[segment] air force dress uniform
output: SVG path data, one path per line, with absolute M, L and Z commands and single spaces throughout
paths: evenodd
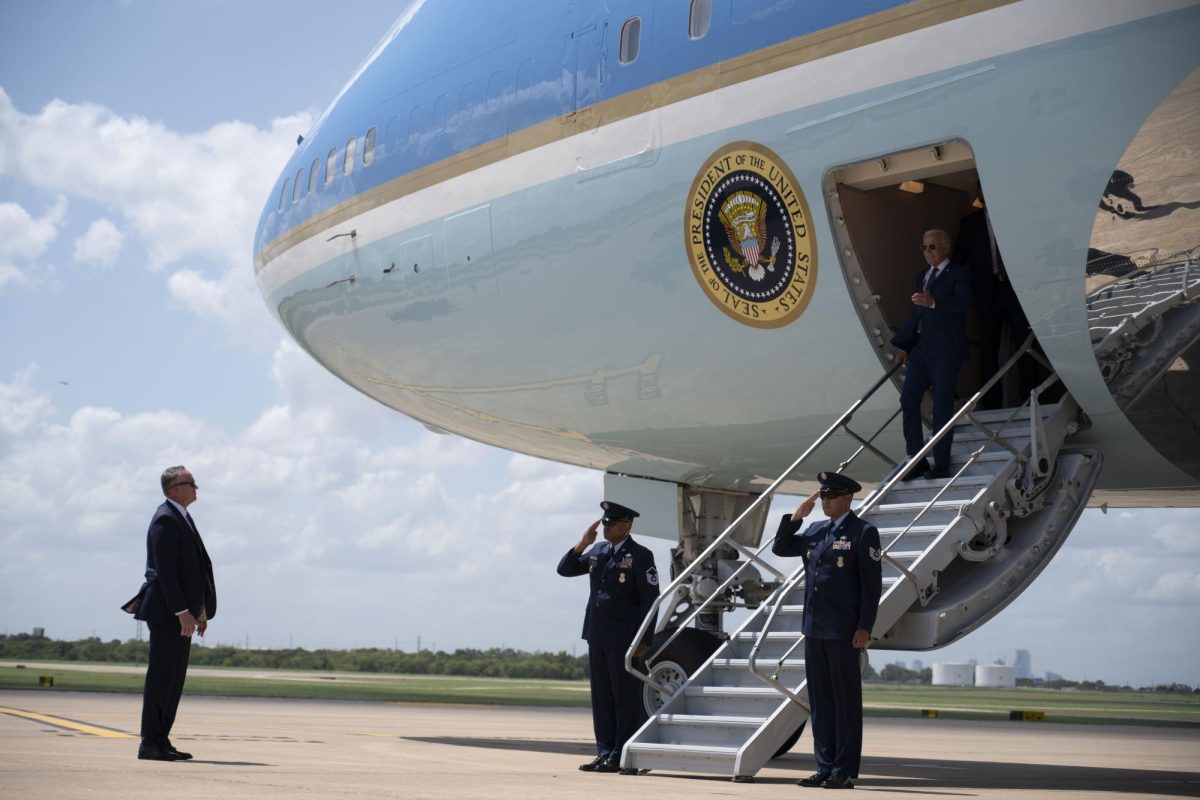
M 805 664 L 815 756 L 819 773 L 841 776 L 846 779 L 857 777 L 861 758 L 862 732 L 861 676 L 859 651 L 851 644 L 856 629 L 873 630 L 882 589 L 880 538 L 877 529 L 848 510 L 841 517 L 812 523 L 803 534 L 798 533 L 802 523 L 786 515 L 780 523 L 772 551 L 780 556 L 799 556 L 804 559 L 805 583 L 802 629 L 805 639 Z M 818 476 L 823 489 L 852 494 L 862 489 L 857 482 L 836 473 L 822 473 Z
M 658 577 L 652 551 L 627 536 L 614 546 L 605 540 L 599 541 L 580 555 L 570 549 L 559 562 L 556 572 L 566 578 L 589 574 L 590 590 L 581 637 L 588 642 L 592 711 L 597 750 L 596 764 L 604 764 L 604 772 L 617 768 L 623 746 L 645 719 L 640 682 L 626 671 L 624 665 L 625 654 L 659 594 Z M 607 501 L 602 504 L 606 522 L 633 519 L 638 513 L 624 506 Z M 650 628 L 643 642 L 648 645 L 653 632 Z

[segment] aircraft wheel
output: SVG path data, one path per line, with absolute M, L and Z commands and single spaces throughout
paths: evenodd
M 665 687 L 666 691 L 661 692 L 649 685 L 643 685 L 643 700 L 647 715 L 654 715 L 702 665 L 721 644 L 721 640 L 712 634 L 692 628 L 684 628 L 680 634 L 654 661 L 647 664 L 649 677 L 656 683 Z M 650 649 L 652 653 L 661 641 L 665 641 L 675 631 L 667 630 L 655 637 L 655 642 Z

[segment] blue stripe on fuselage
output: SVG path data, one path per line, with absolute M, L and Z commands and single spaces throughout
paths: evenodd
M 459 153 L 572 111 L 801 36 L 906 4 L 910 0 L 839 0 L 833 3 L 814 3 L 803 0 L 714 0 L 709 34 L 698 40 L 688 38 L 689 2 L 654 3 L 650 0 L 590 0 L 564 3 L 560 13 L 547 13 L 545 5 L 528 2 L 511 5 L 485 0 L 455 4 L 427 2 L 343 92 L 293 154 L 268 200 L 255 235 L 255 257 L 263 246 L 306 220 L 363 192 Z M 626 19 L 641 18 L 641 54 L 631 64 L 619 64 L 620 31 Z M 377 128 L 375 159 L 369 167 L 362 164 L 364 133 Z M 358 139 L 353 173 L 344 176 L 342 160 L 348 139 Z M 335 150 L 337 162 L 332 183 L 325 185 L 326 158 Z M 314 194 L 306 193 L 313 161 L 321 171 Z M 292 187 L 299 171 L 303 188 L 299 202 L 292 203 Z M 278 209 L 285 180 L 289 181 L 282 212 Z

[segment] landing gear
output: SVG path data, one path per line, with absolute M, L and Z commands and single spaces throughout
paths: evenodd
M 712 633 L 692 628 L 685 628 L 654 660 L 648 663 L 648 675 L 654 683 L 664 687 L 666 691 L 662 692 L 649 685 L 643 687 L 643 701 L 648 715 L 654 715 L 720 646 L 721 640 Z M 657 635 L 648 652 L 652 653 L 674 633 L 675 629 L 668 629 Z

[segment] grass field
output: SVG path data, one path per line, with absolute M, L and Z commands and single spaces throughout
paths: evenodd
M 208 668 L 189 674 L 186 690 L 188 694 L 342 700 L 587 707 L 589 703 L 588 683 L 581 681 L 532 680 L 346 673 L 298 673 Z M 959 719 L 1007 719 L 1011 710 L 1044 711 L 1046 722 L 1156 725 L 1200 728 L 1200 696 L 1021 689 L 986 689 L 951 687 L 867 685 L 863 688 L 867 716 L 917 716 L 925 709 L 936 710 L 939 717 Z M 108 665 L 89 672 L 84 665 L 72 664 L 67 668 L 41 666 L 24 669 L 0 666 L 0 689 L 38 689 L 39 676 L 52 675 L 54 686 L 40 691 L 79 691 L 141 693 L 144 676 L 140 670 L 112 671 Z

